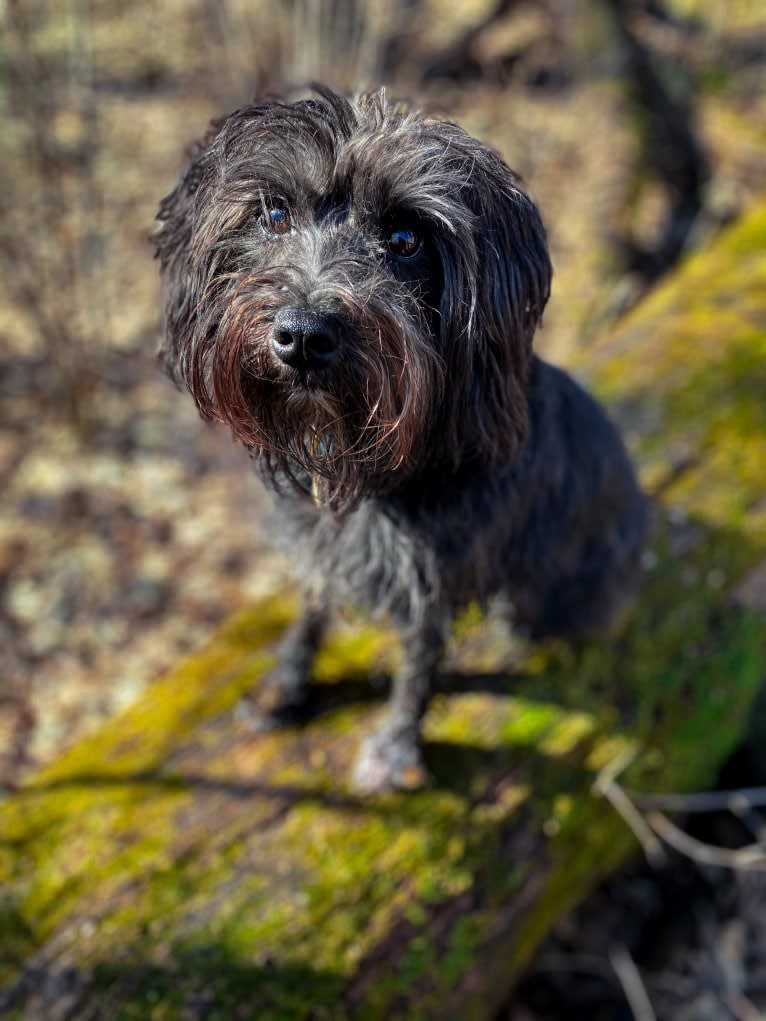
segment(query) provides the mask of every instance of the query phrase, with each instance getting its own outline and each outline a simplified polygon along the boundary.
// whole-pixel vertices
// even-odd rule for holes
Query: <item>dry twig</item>
[[[593,790],[608,800],[636,836],[649,863],[656,868],[668,860],[661,841],[698,864],[745,870],[766,870],[766,843],[763,838],[764,823],[760,815],[754,811],[756,806],[766,805],[766,788],[753,788],[730,791],[708,792],[687,795],[673,794],[646,794],[630,793],[617,782],[617,777],[623,773],[635,758],[635,749],[626,749],[602,769],[593,785]],[[692,837],[670,820],[660,808],[671,811],[694,812],[729,810],[753,830],[758,841],[737,850],[707,844]],[[650,809],[645,815],[640,811],[641,807]]]
[[[712,791],[687,794],[649,794],[637,792],[629,792],[629,796],[639,807],[649,810],[655,809],[660,811],[679,812],[686,814],[728,810],[737,816],[741,815],[744,808],[766,807],[766,786],[733,790]]]
[[[656,1016],[638,968],[625,947],[615,947],[610,951],[609,958],[614,972],[618,979],[635,1021],[656,1021]]]
[[[613,807],[620,815],[631,830],[640,844],[649,863],[654,867],[660,867],[666,864],[667,858],[661,844],[644,818],[624,789],[615,780],[634,760],[636,753],[635,748],[627,748],[600,771],[593,785],[593,791],[607,799]]]
[[[719,847],[707,844],[689,835],[669,820],[662,812],[652,812],[647,815],[646,820],[653,830],[669,845],[686,857],[701,865],[711,865],[736,869],[766,870],[766,849],[762,844],[756,843],[737,849]]]

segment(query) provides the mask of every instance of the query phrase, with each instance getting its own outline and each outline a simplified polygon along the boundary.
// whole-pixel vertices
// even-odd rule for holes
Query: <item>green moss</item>
[[[371,671],[380,670],[390,671],[394,669],[399,657],[398,637],[393,632],[374,629],[365,624],[360,624],[354,631],[347,628],[338,634],[339,642],[326,644],[319,652],[314,665],[314,678],[318,681],[328,683],[338,681],[356,676],[369,676]]]
[[[36,945],[33,932],[20,909],[15,897],[5,893],[0,893],[0,983],[7,981],[14,975],[28,955],[34,950]]]

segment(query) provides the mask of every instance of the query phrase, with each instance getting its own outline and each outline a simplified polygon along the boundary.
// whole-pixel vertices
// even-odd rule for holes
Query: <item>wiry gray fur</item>
[[[594,634],[606,629],[634,592],[645,528],[645,505],[619,437],[599,407],[568,376],[532,355],[532,339],[549,296],[551,269],[540,214],[500,156],[453,125],[392,107],[380,91],[352,103],[323,88],[307,100],[262,100],[216,123],[194,150],[188,171],[160,207],[157,243],[165,281],[165,363],[174,379],[188,387],[204,416],[224,421],[247,447],[276,494],[278,529],[306,587],[306,613],[285,644],[283,666],[263,700],[277,717],[301,704],[329,606],[347,601],[393,617],[402,632],[405,655],[386,719],[361,750],[356,779],[365,789],[407,784],[419,775],[418,731],[450,619],[461,606],[505,591],[514,605],[515,619],[534,636]],[[314,317],[319,333],[285,333],[289,341],[301,337],[299,364],[279,355],[279,321],[287,313]],[[402,230],[420,246],[404,257],[391,246]],[[278,236],[269,225],[288,211],[290,228]],[[317,336],[329,354],[307,355]]]

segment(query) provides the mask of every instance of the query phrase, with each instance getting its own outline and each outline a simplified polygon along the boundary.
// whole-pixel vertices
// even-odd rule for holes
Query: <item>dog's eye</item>
[[[388,238],[387,245],[390,252],[400,258],[410,258],[417,254],[420,250],[422,242],[419,236],[411,228],[398,228],[392,230]]]
[[[282,235],[286,234],[291,230],[292,222],[289,210],[287,208],[279,206],[275,206],[264,210],[261,216],[261,221],[265,229],[270,233],[278,235]]]

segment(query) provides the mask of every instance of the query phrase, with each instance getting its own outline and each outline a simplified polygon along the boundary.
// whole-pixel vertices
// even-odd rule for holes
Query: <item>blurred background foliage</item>
[[[318,78],[350,92],[381,83],[496,145],[538,198],[549,229],[556,272],[553,299],[538,345],[556,360],[571,360],[690,250],[700,247],[766,188],[766,8],[761,0],[166,0],[56,0],[3,0],[0,87],[2,122],[0,170],[0,635],[0,783],[8,787],[78,734],[132,700],[144,684],[205,636],[226,613],[281,583],[284,567],[267,549],[262,531],[263,497],[229,438],[198,423],[192,404],[161,378],[154,361],[158,324],[158,282],[149,237],[157,202],[174,184],[186,147],[211,118],[261,92]]]

